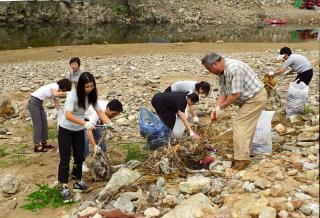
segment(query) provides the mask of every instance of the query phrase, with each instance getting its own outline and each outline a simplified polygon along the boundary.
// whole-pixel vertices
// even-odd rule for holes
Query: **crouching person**
[[[89,154],[89,144],[91,145],[95,153],[100,151],[101,149],[104,153],[105,152],[107,147],[105,137],[102,140],[101,138],[103,134],[102,133],[102,128],[98,128],[94,129],[87,129],[86,132],[86,136],[85,149],[84,158],[86,158]],[[110,121],[109,125],[112,126],[111,119],[115,117],[120,114],[123,110],[122,104],[119,100],[115,99],[114,99],[110,101],[110,102],[102,100],[98,100],[98,104],[101,109],[110,120]],[[102,124],[102,123],[93,107],[91,105],[87,111],[86,110],[86,115],[88,119],[91,123],[98,124]],[[89,168],[87,166],[84,161],[82,168],[82,172],[89,172]],[[98,147],[97,143],[98,144],[101,139],[101,141],[101,142]]]
[[[58,138],[60,160],[58,172],[58,180],[62,185],[62,194],[65,203],[71,200],[70,192],[68,188],[69,165],[71,153],[72,150],[74,162],[71,176],[74,181],[73,186],[73,192],[87,192],[91,190],[82,179],[82,165],[84,160],[85,142],[85,135],[84,128],[89,129],[94,129],[95,125],[89,121],[84,120],[86,111],[89,107],[91,105],[97,113],[98,116],[104,124],[109,123],[110,121],[99,107],[97,103],[97,90],[94,76],[88,72],[84,72],[80,76],[76,90],[68,93],[64,105],[64,113],[59,127]]]
[[[186,127],[189,132],[190,136],[194,139],[199,139],[199,135],[196,134],[191,128],[186,116],[186,108],[188,105],[191,106],[199,101],[199,96],[195,93],[189,93],[191,94],[180,92],[167,92],[163,93],[159,93],[153,96],[151,103],[161,120],[168,128],[172,130],[173,137],[178,138],[182,136]]]

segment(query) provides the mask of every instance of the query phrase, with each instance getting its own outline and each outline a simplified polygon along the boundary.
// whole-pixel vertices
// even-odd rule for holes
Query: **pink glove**
[[[222,109],[218,106],[214,108],[212,108],[211,119],[214,121],[216,121],[220,119],[223,114],[223,109]]]
[[[201,138],[200,137],[197,133],[194,133],[191,129],[190,131],[189,134],[190,132],[190,136],[193,140],[197,140]]]

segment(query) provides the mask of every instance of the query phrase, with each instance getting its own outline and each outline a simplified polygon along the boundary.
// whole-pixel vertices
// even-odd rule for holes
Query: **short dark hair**
[[[95,79],[93,75],[91,73],[87,72],[83,72],[80,76],[78,81],[77,90],[78,106],[84,109],[88,109],[86,107],[85,99],[86,101],[85,84],[91,82],[94,84],[94,88],[88,95],[88,103],[94,106],[96,105],[97,101],[97,91]]]
[[[69,91],[71,90],[72,83],[71,82],[69,79],[64,78],[64,79],[59,80],[57,83],[59,87],[60,90]]]
[[[189,93],[191,94],[187,94],[187,98],[191,100],[194,104],[198,102],[199,102],[199,96],[195,93]]]
[[[196,83],[195,88],[198,93],[199,93],[200,87],[204,92],[206,94],[208,94],[210,91],[210,84],[208,82],[202,81],[198,83]]]
[[[123,110],[122,104],[119,100],[115,99],[114,99],[110,101],[107,105],[108,108],[112,111],[122,112]]]
[[[292,54],[291,49],[288,47],[284,47],[280,49],[280,55],[287,54],[289,56]]]
[[[71,57],[69,64],[70,62],[70,65],[75,62],[78,64],[79,67],[81,65],[81,61],[80,61],[79,57],[73,57],[72,59]]]

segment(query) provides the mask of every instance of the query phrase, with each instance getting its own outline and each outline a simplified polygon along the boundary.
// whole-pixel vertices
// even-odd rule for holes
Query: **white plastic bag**
[[[271,131],[272,127],[271,122],[274,115],[275,111],[265,111],[263,110],[258,121],[254,135],[251,148],[251,153],[254,154],[271,154],[272,152],[272,144]]]
[[[176,119],[175,124],[173,128],[173,137],[177,138],[181,138],[185,130],[185,126],[183,122],[178,115],[176,115]],[[187,119],[188,117],[188,108],[186,108],[185,113]]]
[[[286,116],[288,117],[292,115],[302,113],[306,104],[308,101],[308,87],[304,82],[300,82],[298,85],[295,80],[294,82],[290,83],[290,85],[288,91],[286,102]]]

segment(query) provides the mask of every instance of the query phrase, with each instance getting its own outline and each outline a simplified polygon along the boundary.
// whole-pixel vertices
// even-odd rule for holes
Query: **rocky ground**
[[[275,113],[272,123],[273,154],[253,156],[251,165],[245,170],[238,172],[231,170],[232,144],[231,122],[237,111],[236,107],[228,108],[224,119],[212,126],[207,141],[218,149],[214,162],[208,170],[187,170],[183,167],[172,168],[173,156],[168,155],[168,160],[158,158],[156,154],[152,154],[147,162],[143,162],[142,166],[153,167],[149,173],[133,164],[126,164],[114,174],[109,182],[89,182],[94,189],[93,193],[80,195],[81,201],[70,208],[45,209],[36,214],[20,209],[25,195],[36,189],[35,183],[53,183],[56,179],[56,170],[59,158],[55,150],[44,154],[34,154],[31,149],[31,123],[26,106],[30,93],[42,85],[55,81],[64,76],[69,69],[68,62],[69,58],[77,54],[82,60],[82,67],[96,76],[100,98],[117,98],[124,103],[124,112],[114,121],[121,131],[108,136],[109,148],[107,154],[112,164],[123,164],[127,152],[118,145],[122,143],[143,145],[144,141],[139,132],[139,108],[143,106],[151,109],[150,100],[155,93],[163,90],[174,81],[184,79],[205,80],[210,82],[213,91],[196,106],[201,122],[200,130],[206,128],[210,109],[216,94],[214,90],[217,86],[215,76],[209,75],[201,65],[200,60],[204,53],[215,50],[227,56],[242,60],[248,63],[262,80],[265,73],[281,66],[275,59],[281,44],[205,44],[199,43],[181,44],[167,45],[128,45],[84,46],[30,49],[19,51],[0,51],[0,87],[2,91],[1,98],[0,172],[3,194],[0,198],[0,206],[3,210],[2,217],[88,217],[87,214],[106,217],[108,212],[117,208],[128,214],[143,214],[147,217],[215,217],[282,217],[319,217],[319,55],[316,43],[296,44],[289,45],[296,52],[306,56],[312,62],[315,71],[309,92],[309,106],[304,115],[293,116],[286,119],[284,106],[276,107],[269,105],[268,110],[275,109]],[[292,74],[278,77],[277,89],[284,104],[289,83],[296,77]],[[50,126],[50,139],[56,146],[55,129],[55,111],[51,102],[46,102]],[[167,150],[170,155],[173,150],[179,157],[180,147],[176,146]],[[181,147],[187,147],[190,140],[181,141]]]

